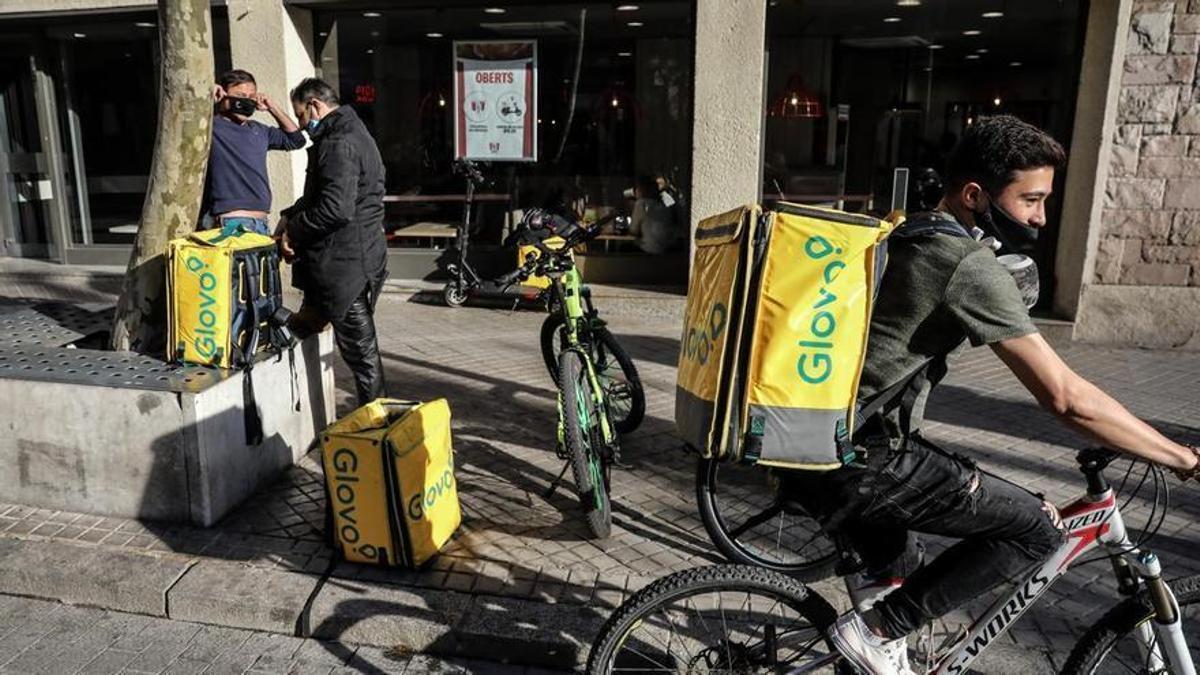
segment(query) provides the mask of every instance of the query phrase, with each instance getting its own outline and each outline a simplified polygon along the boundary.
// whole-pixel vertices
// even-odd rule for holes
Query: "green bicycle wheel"
[[[606,538],[611,532],[611,506],[609,497],[608,470],[601,456],[600,415],[605,413],[594,397],[582,355],[577,350],[564,350],[559,357],[559,391],[562,399],[563,435],[579,498],[588,528],[596,538]]]
[[[611,419],[618,434],[627,434],[635,431],[644,419],[646,404],[644,389],[633,360],[607,328],[597,327],[591,331],[590,347],[592,360],[605,393]],[[559,314],[550,314],[541,327],[541,347],[544,360],[551,377],[557,379],[559,357],[566,344],[563,315]]]

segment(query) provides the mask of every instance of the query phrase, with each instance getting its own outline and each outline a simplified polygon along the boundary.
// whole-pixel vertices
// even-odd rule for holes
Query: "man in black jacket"
[[[353,109],[341,105],[332,87],[321,79],[307,78],[290,93],[295,114],[313,142],[308,152],[308,168],[302,197],[292,207],[285,209],[278,230],[285,258],[294,261],[293,285],[304,292],[303,304],[293,323],[299,333],[314,332],[332,323],[340,353],[354,375],[359,406],[384,395],[384,379],[373,316],[376,301],[386,274],[386,241],[383,228],[384,165],[375,142]]]

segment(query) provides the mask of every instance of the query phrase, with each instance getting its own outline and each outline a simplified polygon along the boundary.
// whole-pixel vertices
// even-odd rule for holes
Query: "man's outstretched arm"
[[[994,351],[1045,409],[1053,413],[1069,427],[1108,447],[1141,457],[1180,472],[1192,470],[1200,460],[1192,449],[1172,441],[1135,416],[1116,400],[1076,373],[1064,362],[1040,334],[1036,333],[991,344]]]

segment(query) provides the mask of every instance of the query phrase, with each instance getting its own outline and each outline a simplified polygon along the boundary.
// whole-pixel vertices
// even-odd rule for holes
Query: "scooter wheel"
[[[467,298],[467,293],[458,284],[451,282],[445,286],[443,294],[444,302],[448,307],[455,308],[462,306],[465,302]]]

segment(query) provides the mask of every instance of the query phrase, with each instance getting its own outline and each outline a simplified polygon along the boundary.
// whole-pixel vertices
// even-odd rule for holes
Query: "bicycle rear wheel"
[[[832,576],[837,559],[836,547],[817,522],[797,506],[789,504],[779,495],[769,470],[761,467],[746,466],[700,458],[697,466],[696,483],[697,502],[704,526],[717,549],[731,562],[762,567],[785,573],[808,583]]]
[[[1147,656],[1151,652],[1146,650],[1139,637],[1139,628],[1152,626],[1155,613],[1144,593],[1118,604],[1092,626],[1075,646],[1062,670],[1062,674],[1179,673],[1177,668],[1162,670],[1150,668]],[[1194,666],[1200,664],[1200,574],[1168,582],[1180,607],[1183,630]]]
[[[603,388],[611,419],[617,432],[623,434],[630,433],[640,426],[645,414],[645,394],[639,375],[632,359],[607,328],[599,327],[592,330],[591,338],[588,342],[594,366]],[[564,317],[560,314],[550,314],[544,322],[541,331],[541,347],[545,363],[552,378],[557,378],[558,360],[561,351],[566,348],[566,338],[564,329]]]
[[[660,579],[633,595],[612,614],[593,643],[586,672],[593,675],[622,671],[650,673],[803,673],[829,667],[839,658],[824,636],[825,630],[836,619],[836,612],[827,602],[791,577],[757,567],[722,565],[682,571]]]
[[[559,355],[558,384],[561,398],[564,429],[564,441],[575,481],[576,488],[589,530],[596,538],[606,538],[611,532],[611,511],[608,468],[601,455],[603,442],[599,416],[606,413],[593,394],[581,353],[575,350],[565,350]]]

